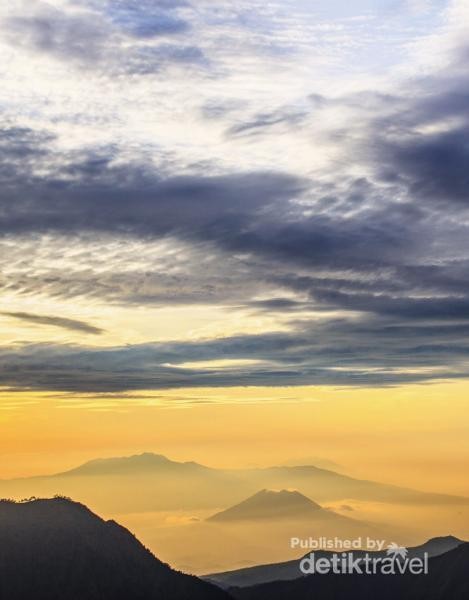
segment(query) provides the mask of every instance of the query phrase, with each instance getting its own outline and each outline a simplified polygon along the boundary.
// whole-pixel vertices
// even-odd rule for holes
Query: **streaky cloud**
[[[94,335],[100,335],[104,333],[104,330],[83,321],[60,317],[34,314],[25,312],[5,312],[0,313],[4,316],[34,324],[39,325],[57,327],[68,330],[81,332]]]

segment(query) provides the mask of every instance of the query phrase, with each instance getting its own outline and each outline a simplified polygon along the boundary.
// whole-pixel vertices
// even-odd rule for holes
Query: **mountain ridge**
[[[175,571],[157,558],[146,548],[128,530],[112,520],[107,521],[96,515],[86,506],[66,498],[59,497],[51,499],[37,499],[26,502],[0,501],[0,597],[10,600],[107,600],[145,600],[156,597],[160,600],[228,600],[229,596],[217,588],[195,577]]]
[[[90,474],[94,475],[113,474],[116,472],[145,470],[150,468],[189,469],[211,470],[210,468],[193,461],[187,461],[181,462],[172,460],[163,455],[147,452],[140,454],[124,457],[99,458],[88,461],[72,469],[53,475],[60,478],[60,476],[83,475]]]
[[[235,587],[247,587],[279,581],[291,580],[302,577],[299,568],[299,562],[304,556],[308,556],[309,552],[297,559],[276,563],[259,565],[217,573],[206,574],[203,578],[224,588]],[[420,545],[408,548],[409,556],[422,556],[427,551],[430,557],[436,557],[452,550],[467,542],[451,535],[430,538]],[[323,550],[314,552],[319,557],[327,557],[339,552]],[[350,552],[355,558],[365,553],[363,550]],[[376,553],[377,556],[381,554],[386,555],[385,551]]]
[[[96,459],[69,470],[53,474],[5,480],[0,480],[0,497],[51,496],[57,494],[75,497],[102,510],[119,510],[124,511],[184,509],[213,509],[234,504],[263,488],[274,489],[295,489],[321,503],[338,500],[351,499],[394,503],[425,504],[469,505],[469,498],[454,495],[425,492],[363,479],[358,479],[315,466],[284,466],[241,469],[216,469],[192,461],[182,462],[171,460],[162,455],[147,452],[142,454],[117,458]],[[130,495],[129,489],[139,485],[139,494]],[[193,490],[191,494],[186,493],[188,485]]]
[[[273,518],[277,519],[282,518],[291,518],[304,517],[309,514],[324,510],[321,506],[296,490],[272,490],[264,489],[239,503],[213,515],[206,520],[210,522],[228,522],[240,520],[252,520]]]
[[[248,587],[229,587],[228,591],[238,600],[306,600],[317,598],[324,600],[336,600],[340,598],[351,600],[362,600],[366,598],[384,600],[466,600],[469,596],[469,579],[467,568],[469,561],[469,543],[465,542],[445,553],[429,559],[428,574],[413,575],[408,572],[402,575],[376,575],[342,574],[310,575],[290,580],[274,581]]]

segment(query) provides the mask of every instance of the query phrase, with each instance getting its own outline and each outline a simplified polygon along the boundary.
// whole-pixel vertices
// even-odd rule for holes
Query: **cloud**
[[[269,133],[272,129],[276,129],[283,126],[292,127],[297,127],[301,125],[309,115],[309,111],[307,110],[295,107],[283,107],[272,112],[266,113],[261,113],[257,114],[250,120],[235,124],[230,127],[227,132],[227,136],[237,136],[263,134]]]
[[[199,47],[189,43],[168,43],[167,39],[187,33],[191,27],[188,21],[177,16],[177,8],[188,5],[182,3],[146,2],[138,5],[130,2],[90,3],[71,4],[63,8],[54,7],[47,3],[38,1],[26,17],[23,13],[6,17],[2,24],[7,40],[17,48],[21,47],[32,52],[37,56],[41,54],[70,63],[77,67],[99,71],[103,75],[144,75],[156,73],[171,64],[207,64],[204,53]]]
[[[154,46],[138,48],[123,61],[117,69],[124,73],[136,75],[146,75],[154,73],[170,65],[198,65],[202,66],[208,64],[205,54],[199,47],[192,45],[185,45],[165,43]]]
[[[122,2],[112,2],[108,4],[107,13],[114,24],[125,32],[129,33],[138,38],[142,38],[146,39],[164,35],[169,35],[178,34],[186,32],[190,29],[190,25],[188,21],[173,14],[180,6],[188,6],[188,3],[163,1],[149,2],[147,1],[135,3],[126,0]]]
[[[50,55],[60,59],[74,59],[84,64],[95,62],[103,56],[109,32],[104,21],[91,14],[69,15],[46,4],[39,4],[39,9],[36,13],[29,16],[13,16],[3,21],[4,28],[12,42],[18,43],[35,51]]]
[[[49,173],[44,177],[12,155],[10,168],[4,179],[4,188],[0,195],[0,209],[3,215],[0,225],[0,231],[6,232],[48,231],[71,232],[87,231],[119,232],[137,235],[167,235],[172,232],[179,232],[183,236],[218,236],[224,228],[227,232],[250,220],[268,205],[285,203],[301,194],[307,184],[302,179],[288,174],[272,172],[250,172],[216,176],[196,175],[166,176],[150,165],[140,164],[118,165],[113,154],[98,156],[91,154],[76,158],[72,157],[70,161],[53,167],[54,155],[49,158]]]
[[[291,88],[273,74],[271,59],[305,32],[295,18],[290,25],[272,7],[249,15],[248,6],[213,13],[204,3],[197,18],[188,2],[63,3],[64,11],[38,4],[35,10],[6,20],[12,38],[20,38],[29,59],[52,58],[81,72],[67,93],[85,83],[83,68],[97,75],[105,90],[98,104],[105,114],[114,92],[122,86],[108,132],[95,124],[83,130],[76,114],[64,127],[54,106],[43,120],[29,106],[19,119],[6,119],[0,131],[0,246],[1,286],[10,293],[42,294],[68,301],[77,297],[134,306],[211,304],[281,320],[283,331],[182,344],[171,343],[105,350],[47,346],[2,350],[4,385],[70,390],[115,391],[209,385],[394,385],[407,382],[467,377],[469,299],[468,110],[467,48],[460,48],[449,65],[385,90],[343,91],[330,98],[302,75]],[[209,65],[214,57],[226,67],[222,81],[213,75],[202,80],[163,77],[134,85],[133,75],[154,75],[171,66]],[[220,359],[257,361],[261,364],[225,369],[188,369],[186,363]],[[24,364],[24,385],[19,382],[15,365]],[[255,70],[268,57],[269,66],[259,73]],[[139,114],[143,97],[149,111]],[[74,107],[82,118],[89,108]],[[251,88],[263,90],[251,99]],[[263,89],[266,80],[278,87]]]
[[[444,205],[451,201],[460,203],[467,206],[469,202],[469,178],[467,166],[469,161],[469,149],[467,143],[469,127],[459,127],[454,129],[426,135],[417,133],[404,136],[401,141],[388,142],[384,139],[379,150],[379,156],[382,160],[383,168],[379,174],[384,180],[401,183],[408,189],[409,194],[424,201],[437,201]]]
[[[54,136],[45,132],[38,132],[26,127],[7,127],[0,129],[0,155],[2,158],[2,162],[22,159],[22,161],[29,158],[36,158],[46,151],[45,144],[53,140]]]
[[[467,108],[469,100],[468,89],[469,80],[463,57],[467,52],[467,45],[454,49],[451,63],[431,74],[411,81],[407,90],[400,95],[386,96],[360,95],[352,101],[365,105],[371,116],[362,131],[351,132],[352,142],[347,151],[355,149],[356,159],[365,161],[372,168],[377,179],[394,185],[406,194],[407,200],[428,209],[429,203],[438,203],[441,209],[452,209],[453,203],[467,209],[469,198],[469,179],[467,174],[469,119]],[[344,131],[344,140],[348,134]]]
[[[78,393],[114,393],[145,390],[209,387],[328,385],[343,386],[387,386],[466,378],[469,361],[468,324],[441,325],[429,323],[405,325],[396,320],[366,317],[352,321],[346,318],[311,322],[301,321],[290,331],[236,336],[219,339],[182,342],[165,342],[101,349],[86,347],[46,344],[17,346],[13,348],[0,348],[0,384],[11,388],[30,389],[45,389]],[[255,363],[220,367],[219,361],[246,359],[255,359]],[[205,365],[210,361],[215,362],[212,368]]]
[[[78,320],[52,316],[40,315],[22,312],[0,312],[4,316],[30,323],[40,325],[57,327],[73,331],[83,332],[88,334],[99,335],[105,332],[104,330],[91,325],[85,322]]]

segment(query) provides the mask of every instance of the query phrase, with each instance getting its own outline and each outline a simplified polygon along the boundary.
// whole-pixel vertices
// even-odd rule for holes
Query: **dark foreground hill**
[[[194,577],[176,572],[153,556],[130,532],[113,521],[103,521],[84,506],[62,498],[48,500],[36,500],[24,503],[0,501],[0,599],[6,600],[228,600],[227,594],[215,587]]]
[[[349,575],[339,574],[313,575],[289,581],[278,581],[246,588],[230,588],[230,593],[238,600],[310,600],[314,599],[327,600],[467,600],[469,596],[469,544],[465,543],[442,555],[429,560],[429,574],[415,575]]]

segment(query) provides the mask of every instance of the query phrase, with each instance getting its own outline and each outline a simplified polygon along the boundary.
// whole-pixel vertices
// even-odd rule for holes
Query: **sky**
[[[469,8],[465,0],[251,1],[176,0],[3,0],[0,9],[0,288],[0,477],[48,471],[101,455],[152,449],[213,463],[264,463],[323,455],[363,474],[435,487],[439,480],[461,493],[461,473],[469,456],[466,402],[469,358],[468,61]],[[433,464],[432,476],[421,468]]]

